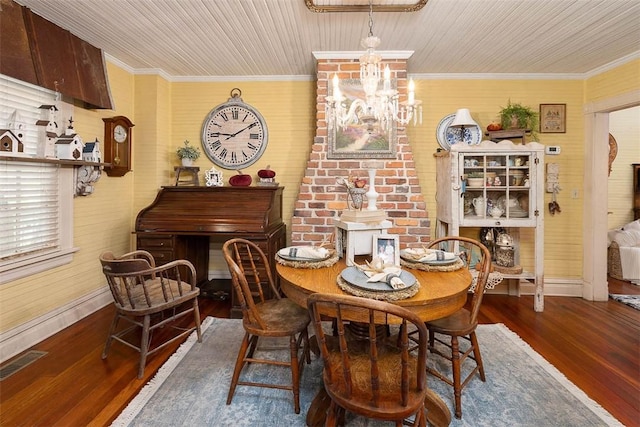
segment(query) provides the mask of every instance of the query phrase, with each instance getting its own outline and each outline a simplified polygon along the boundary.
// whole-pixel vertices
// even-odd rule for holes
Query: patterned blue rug
[[[640,295],[635,295],[613,294],[609,294],[610,298],[632,307],[637,310],[640,310]]]
[[[114,422],[112,426],[304,426],[306,413],[311,401],[322,384],[320,361],[312,357],[312,363],[304,367],[301,383],[301,413],[297,415],[293,412],[292,396],[288,391],[250,387],[238,387],[231,405],[226,406],[226,397],[234,363],[243,333],[241,320],[222,319],[207,317],[203,323],[204,337],[200,345],[192,335],[165,364]],[[475,377],[462,393],[463,420],[453,419],[451,426],[532,427],[622,426],[613,417],[574,385],[516,335],[502,324],[479,326],[477,332],[481,347],[487,378],[485,384]],[[288,378],[288,371],[279,367],[258,366],[256,370],[247,369],[245,378]],[[440,394],[449,407],[453,409],[453,390],[441,381],[429,376],[429,387]],[[386,424],[347,414],[346,427],[378,427]],[[440,358],[432,357],[428,362],[445,371],[448,365],[437,363]],[[282,347],[286,355],[286,342]]]

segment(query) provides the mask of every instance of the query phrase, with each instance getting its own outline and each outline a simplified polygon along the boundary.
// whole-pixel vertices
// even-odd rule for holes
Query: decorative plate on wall
[[[451,146],[459,141],[461,129],[449,127],[455,118],[455,113],[445,116],[439,123],[436,132],[437,140],[440,146],[447,151],[450,150]],[[482,138],[482,133],[480,128],[477,124],[476,126],[471,126],[464,129],[464,142],[469,145],[476,145],[480,143]]]

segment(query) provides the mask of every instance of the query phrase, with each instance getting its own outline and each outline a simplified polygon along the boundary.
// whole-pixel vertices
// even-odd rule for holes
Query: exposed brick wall
[[[400,235],[401,247],[417,246],[430,240],[430,222],[416,172],[412,153],[404,127],[397,126],[397,153],[395,159],[327,159],[328,145],[328,131],[325,119],[325,97],[328,93],[328,85],[335,72],[342,79],[359,79],[359,65],[357,60],[337,59],[333,60],[319,59],[317,66],[317,129],[304,177],[301,184],[292,219],[292,245],[318,243],[328,238],[334,231],[334,222],[347,207],[347,194],[344,187],[336,183],[336,177],[359,176],[368,180],[368,169],[373,164],[377,165],[375,188],[378,193],[377,208],[385,211],[393,225],[387,233]],[[407,84],[406,59],[386,61],[397,83],[397,88],[401,95],[401,101],[406,98]]]

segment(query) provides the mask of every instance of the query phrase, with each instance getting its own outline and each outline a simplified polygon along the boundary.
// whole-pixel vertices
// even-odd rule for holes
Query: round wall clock
[[[205,154],[214,164],[227,169],[237,170],[248,166],[256,162],[262,155],[266,148],[268,140],[268,130],[264,119],[257,109],[243,102],[240,89],[234,88],[228,101],[216,106],[205,119],[202,128],[202,144]]]
[[[109,118],[103,118],[105,125],[104,150],[104,158],[106,163],[110,163],[111,166],[105,168],[105,172],[108,176],[115,177],[121,177],[131,170],[132,164],[131,159],[132,127],[135,125],[126,117],[120,116]]]

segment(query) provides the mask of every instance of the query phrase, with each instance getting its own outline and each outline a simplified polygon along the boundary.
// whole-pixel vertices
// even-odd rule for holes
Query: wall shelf
[[[8,156],[0,155],[0,160],[20,162],[40,163],[57,164],[63,166],[96,166],[111,167],[111,163],[107,163],[91,162],[79,160],[72,160],[49,158],[26,157],[14,156]]]

